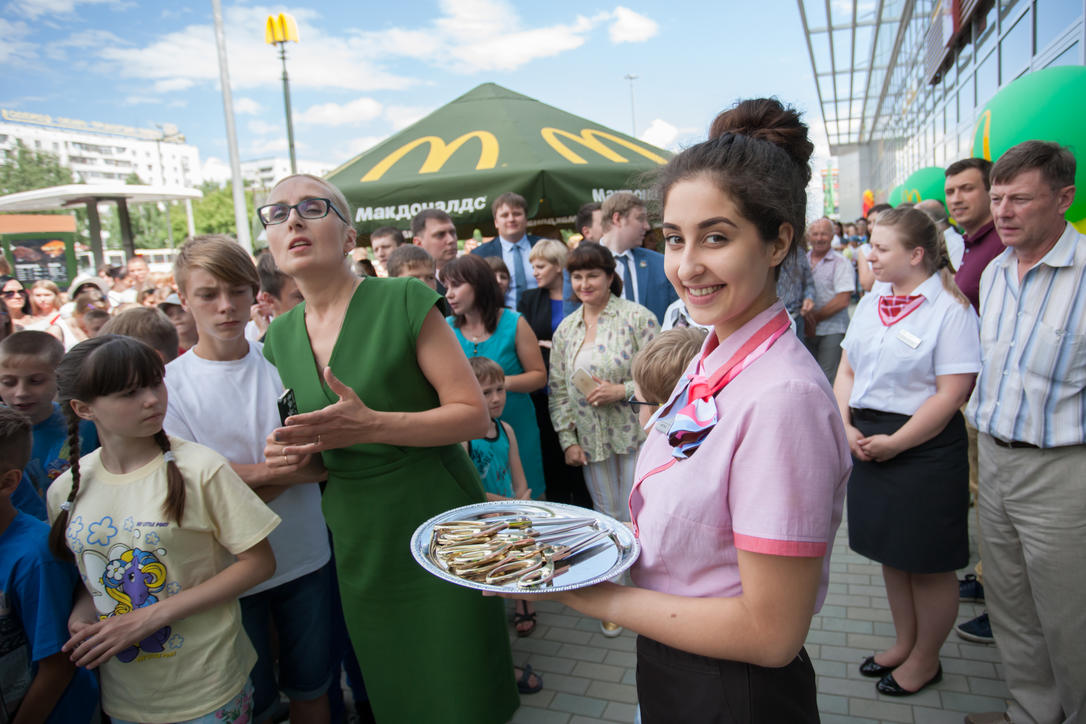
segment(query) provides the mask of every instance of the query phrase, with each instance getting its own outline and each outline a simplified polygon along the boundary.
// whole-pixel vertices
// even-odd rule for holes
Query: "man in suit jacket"
[[[650,227],[644,201],[631,192],[616,192],[603,201],[602,210],[603,236],[599,242],[615,255],[616,272],[623,280],[623,297],[649,308],[661,323],[668,306],[679,297],[665,275],[663,254],[639,246]]]
[[[505,300],[505,306],[515,310],[522,294],[525,290],[537,287],[528,257],[531,249],[542,237],[527,235],[526,200],[521,196],[513,192],[506,192],[497,197],[492,206],[494,221],[498,234],[494,239],[477,247],[471,253],[484,257],[501,257],[509,269],[510,281]]]

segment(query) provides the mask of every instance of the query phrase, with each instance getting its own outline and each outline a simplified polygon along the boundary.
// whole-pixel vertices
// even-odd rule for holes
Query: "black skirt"
[[[768,668],[746,663],[700,656],[679,650],[644,636],[637,636],[637,689],[643,724],[759,724],[763,723],[816,724],[820,721],[817,704],[815,676],[811,660],[804,649],[792,662],[781,668]]]
[[[967,528],[969,463],[967,435],[962,414],[957,411],[943,430],[932,439],[885,462],[864,462],[854,458],[847,494],[849,543],[853,550],[868,558],[900,570],[913,573],[936,573],[956,570],[966,565],[969,557]],[[852,414],[853,424],[866,436],[894,433],[908,421],[909,416],[870,410],[854,410]]]

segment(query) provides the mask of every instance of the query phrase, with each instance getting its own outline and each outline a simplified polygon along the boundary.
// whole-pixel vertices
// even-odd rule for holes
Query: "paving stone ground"
[[[874,724],[879,721],[909,724],[961,724],[965,713],[1004,710],[1007,691],[1002,679],[1002,667],[996,646],[966,642],[952,631],[940,654],[944,673],[943,682],[905,700],[877,694],[873,680],[861,676],[857,668],[865,657],[892,642],[893,628],[881,576],[881,567],[848,549],[846,521],[838,532],[832,555],[828,597],[820,613],[814,618],[806,646],[816,669],[819,705],[823,724]],[[529,664],[544,677],[544,691],[522,698],[522,704],[511,724],[579,724],[633,722],[636,708],[634,635],[627,631],[613,640],[600,635],[598,622],[555,602],[539,602],[537,628],[529,638],[511,637],[514,661],[518,665]],[[960,604],[958,622],[966,621],[983,612],[982,605]],[[960,574],[971,572],[976,558],[973,510],[970,511],[972,562]]]

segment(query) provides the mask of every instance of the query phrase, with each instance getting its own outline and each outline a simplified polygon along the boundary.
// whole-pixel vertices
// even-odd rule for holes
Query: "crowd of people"
[[[879,206],[853,224],[805,219],[812,145],[798,114],[773,99],[743,101],[716,117],[707,140],[678,153],[659,173],[664,253],[644,247],[650,213],[640,196],[622,191],[580,209],[573,243],[529,235],[526,199],[510,191],[493,201],[494,239],[460,246],[452,217],[424,209],[405,232],[388,226],[371,233],[372,259],[359,257],[348,201],[324,179],[300,174],[281,180],[258,211],[269,246],[254,259],[226,235],[201,235],[183,243],[170,277],[154,278],[141,258],[76,279],[65,293],[51,283],[0,279],[0,581],[4,586],[0,618],[6,671],[0,704],[5,721],[113,722],[342,721],[344,670],[360,717],[381,722],[503,722],[545,682],[530,666],[513,667],[503,601],[431,577],[412,560],[407,543],[417,525],[440,512],[484,500],[546,499],[590,507],[634,528],[643,552],[626,579],[548,596],[598,620],[603,636],[636,631],[639,714],[643,722],[818,721],[815,675],[803,643],[828,590],[830,549],[847,505],[849,545],[882,566],[896,640],[857,664],[886,696],[909,696],[942,679],[939,651],[956,621],[959,598],[984,599],[989,612],[958,633],[998,644],[1011,699],[1007,712],[967,716],[967,722],[1072,722],[1085,708],[1080,567],[1086,504],[1075,470],[1086,462],[1086,244],[1062,216],[1074,197],[1074,158],[1057,144],[1027,141],[997,160],[964,159],[946,169],[946,204]],[[968,564],[970,490],[979,515],[984,566],[960,582],[955,572]],[[529,637],[537,624],[531,600],[514,602],[512,630]]]

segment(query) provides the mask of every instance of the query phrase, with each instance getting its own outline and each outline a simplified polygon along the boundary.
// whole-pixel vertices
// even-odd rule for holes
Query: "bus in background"
[[[135,249],[136,255],[146,259],[151,274],[168,274],[172,273],[173,264],[178,250],[170,248],[162,248],[160,249]],[[94,275],[96,271],[92,251],[78,251],[78,259],[79,273]],[[109,249],[104,251],[105,263],[114,266],[124,266],[127,262],[125,254],[122,250]]]

